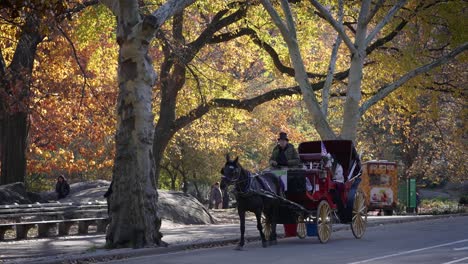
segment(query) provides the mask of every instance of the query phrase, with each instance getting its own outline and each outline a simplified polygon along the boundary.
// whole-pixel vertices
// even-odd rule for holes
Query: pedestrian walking
[[[222,192],[220,188],[219,182],[216,182],[213,186],[211,190],[210,198],[210,202],[213,206],[214,209],[222,209],[223,197]]]

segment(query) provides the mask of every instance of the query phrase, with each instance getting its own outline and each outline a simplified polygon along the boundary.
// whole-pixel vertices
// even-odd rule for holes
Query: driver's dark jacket
[[[299,165],[300,160],[298,154],[296,150],[292,144],[288,143],[286,146],[284,150],[284,155],[287,161],[287,164],[284,163],[283,159],[280,154],[281,154],[280,146],[278,145],[273,149],[272,154],[270,158],[270,164],[273,160],[277,162],[279,166],[295,166]]]

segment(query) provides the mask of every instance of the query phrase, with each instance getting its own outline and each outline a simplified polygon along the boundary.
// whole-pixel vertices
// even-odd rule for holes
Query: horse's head
[[[226,156],[226,162],[224,166],[221,170],[221,174],[223,175],[221,181],[221,185],[227,186],[235,183],[238,181],[241,174],[242,168],[239,163],[238,161],[238,157],[231,161],[228,153]]]

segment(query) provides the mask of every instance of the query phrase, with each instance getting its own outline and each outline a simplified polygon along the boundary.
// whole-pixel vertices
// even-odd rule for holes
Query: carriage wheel
[[[262,230],[264,234],[266,240],[269,240],[272,232],[272,229],[271,224],[267,219],[263,213],[262,215],[261,222],[262,226]]]
[[[303,216],[299,216],[297,220],[297,226],[296,230],[297,236],[298,238],[302,239],[306,238],[307,233],[306,231],[306,227]]]
[[[352,215],[351,229],[353,234],[355,238],[360,239],[364,234],[366,229],[367,223],[367,209],[365,197],[363,192],[359,190],[358,190],[355,195],[354,199]]]
[[[330,239],[332,231],[331,214],[331,209],[327,201],[324,200],[319,203],[317,211],[317,233],[319,240],[321,243],[325,243]]]

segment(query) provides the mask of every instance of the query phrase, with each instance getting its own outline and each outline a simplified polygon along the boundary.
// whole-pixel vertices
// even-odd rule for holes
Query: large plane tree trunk
[[[118,1],[110,0],[101,2],[107,6],[117,18],[117,41],[119,45],[119,66],[118,73],[119,93],[117,107],[116,154],[114,164],[112,193],[109,199],[110,205],[109,215],[110,223],[106,237],[107,247],[119,247],[126,246],[141,247],[152,244],[163,245],[162,236],[160,232],[161,220],[158,214],[157,205],[158,198],[154,158],[153,154],[154,118],[152,111],[152,90],[157,77],[148,54],[148,48],[156,32],[163,22],[195,1],[193,0],[169,0],[151,15],[142,16],[139,12],[138,1],[122,0]]]
[[[151,16],[142,21],[137,10],[137,2],[131,2],[121,1],[120,14],[118,18],[119,67],[118,71],[119,91],[117,106],[117,113],[116,152],[113,175],[113,190],[110,200],[110,216],[111,220],[106,239],[108,247],[119,247],[123,246],[142,247],[146,245],[161,243],[161,235],[159,231],[161,221],[157,211],[157,205],[158,195],[154,179],[154,161],[152,148],[153,136],[152,89],[156,79],[156,75],[148,55],[148,46],[153,35]]]

